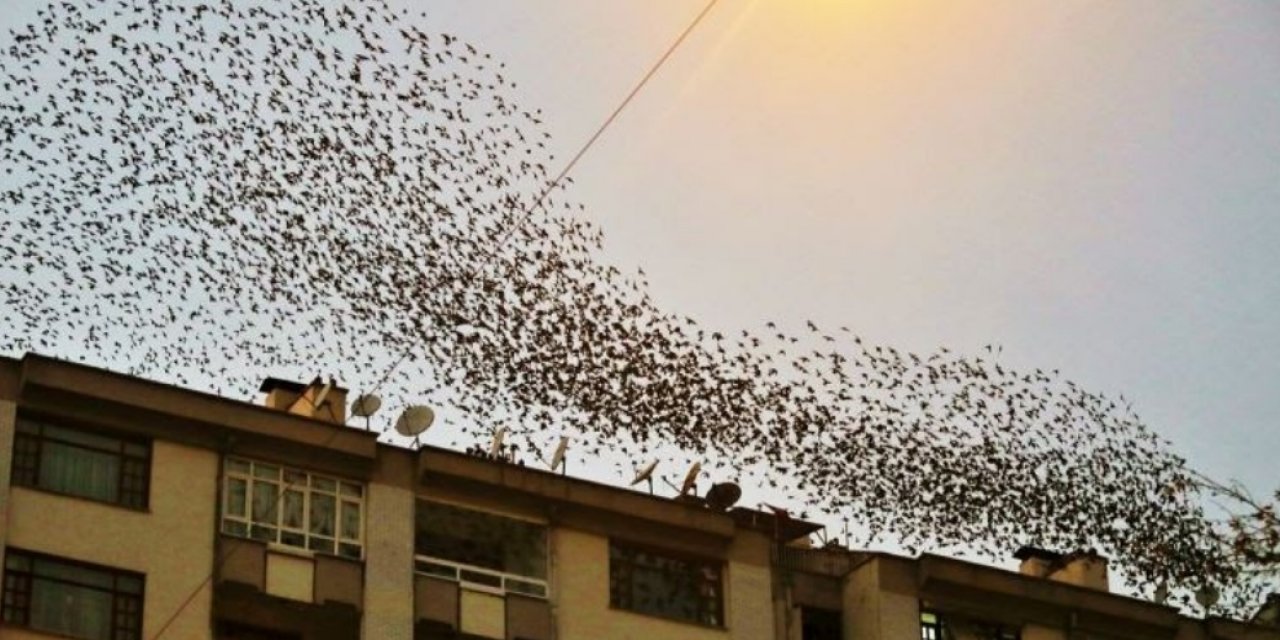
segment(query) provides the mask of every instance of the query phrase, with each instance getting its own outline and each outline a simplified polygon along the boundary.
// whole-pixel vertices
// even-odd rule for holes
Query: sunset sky
[[[1085,387],[1130,398],[1140,415],[1198,467],[1266,491],[1277,487],[1274,457],[1280,444],[1280,83],[1280,4],[1269,2],[1098,1],[906,2],[883,0],[723,0],[574,172],[576,194],[606,231],[608,258],[625,267],[644,267],[659,303],[723,328],[758,327],[764,322],[847,324],[875,341],[917,351],[945,346],[975,352],[988,342],[1003,345],[1003,359],[1016,366],[1058,368]],[[424,4],[435,26],[480,44],[508,63],[525,103],[542,108],[563,160],[581,144],[703,5],[702,0],[521,0],[432,2]]]
[[[1003,361],[1015,367],[1057,369],[1086,388],[1129,398],[1139,414],[1197,467],[1217,477],[1237,477],[1262,493],[1277,488],[1275,458],[1280,442],[1280,2],[1172,0],[1072,1],[723,0],[573,172],[573,194],[606,232],[606,259],[626,269],[644,268],[659,305],[722,329],[760,329],[767,320],[799,328],[807,318],[826,326],[847,325],[873,342],[921,352],[944,346],[970,354],[999,343]],[[391,0],[427,13],[424,30],[452,32],[506,62],[522,105],[540,107],[561,162],[574,153],[705,4],[705,0]],[[34,20],[35,2],[5,8],[0,30]]]

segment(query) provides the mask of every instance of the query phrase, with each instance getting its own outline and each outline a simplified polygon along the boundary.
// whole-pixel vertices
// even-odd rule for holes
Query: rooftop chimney
[[[266,407],[306,417],[341,425],[346,421],[346,401],[347,389],[340,386],[331,377],[327,383],[318,377],[308,384],[304,384],[275,378],[266,378],[258,390],[267,394],[264,401]]]
[[[1019,572],[1023,574],[1102,591],[1109,591],[1108,560],[1092,549],[1064,554],[1024,545],[1013,556],[1021,561]]]

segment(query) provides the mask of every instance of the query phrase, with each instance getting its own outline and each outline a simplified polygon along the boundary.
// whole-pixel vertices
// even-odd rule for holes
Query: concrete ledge
[[[29,354],[22,359],[17,394],[21,410],[44,416],[64,419],[219,450],[227,450],[359,478],[368,477],[375,463],[377,434],[294,415],[260,406],[86,366]]]
[[[958,609],[999,620],[1015,614],[1018,622],[1033,621],[1051,626],[1122,635],[1134,639],[1174,638],[1179,625],[1179,616],[1176,609],[1116,594],[1071,585],[943,557],[925,554],[917,562],[917,582],[922,598],[935,597]]]
[[[573,524],[564,519],[582,520],[597,515],[613,520],[626,519],[644,521],[684,531],[704,534],[725,543],[734,536],[735,524],[729,516],[695,505],[685,504],[624,489],[529,468],[424,446],[418,455],[418,478],[424,487],[443,485],[466,489],[505,493],[544,503],[566,524]]]

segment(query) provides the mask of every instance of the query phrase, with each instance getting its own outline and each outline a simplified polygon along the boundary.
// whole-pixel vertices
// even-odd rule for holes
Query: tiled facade
[[[738,507],[726,512],[432,447],[413,450],[376,443],[376,434],[344,426],[346,391],[331,385],[267,381],[265,406],[244,403],[30,354],[20,360],[0,360],[0,555],[6,573],[1,638],[339,639],[418,640],[445,638],[549,640],[857,640],[950,638],[1044,640],[1089,638],[1280,639],[1278,630],[1224,621],[1189,620],[1172,609],[1105,592],[1079,564],[1058,577],[1024,575],[932,556],[918,558],[801,548],[816,525]]]

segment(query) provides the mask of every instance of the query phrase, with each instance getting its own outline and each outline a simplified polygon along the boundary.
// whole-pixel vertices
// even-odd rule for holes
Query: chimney
[[[308,384],[304,384],[275,378],[266,378],[258,390],[266,394],[264,405],[269,408],[340,425],[345,423],[347,389],[340,386],[331,377],[327,383],[318,377]]]
[[[1108,560],[1092,549],[1064,554],[1024,545],[1013,556],[1021,561],[1019,572],[1026,575],[1102,591],[1109,592]]]
[[[1276,627],[1280,627],[1280,593],[1273,593],[1268,596],[1266,601],[1250,620],[1251,623],[1263,626]]]

